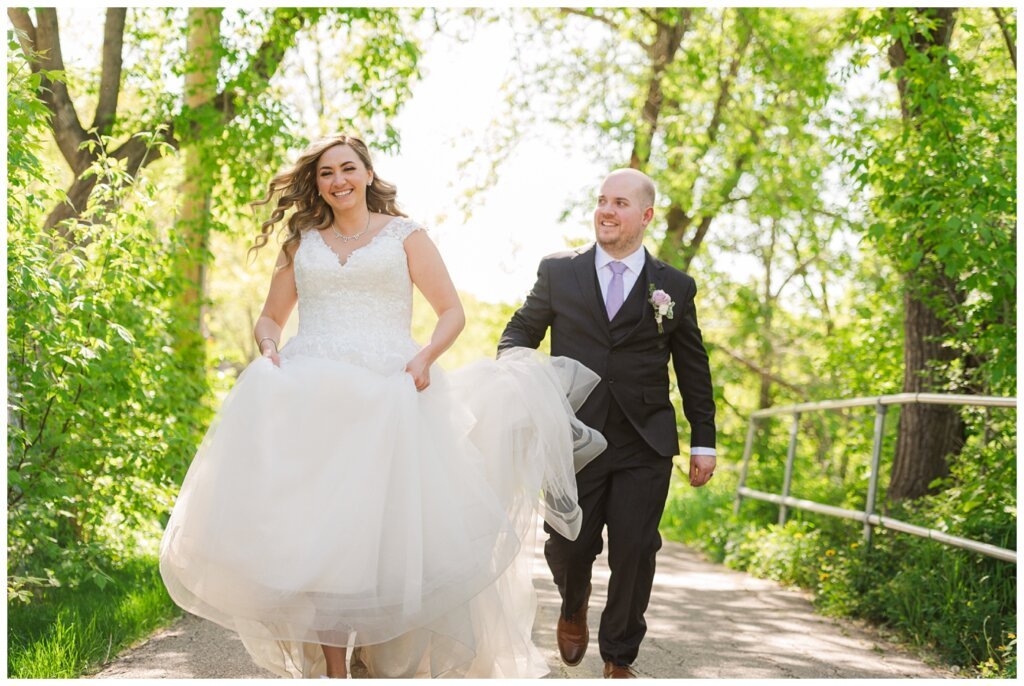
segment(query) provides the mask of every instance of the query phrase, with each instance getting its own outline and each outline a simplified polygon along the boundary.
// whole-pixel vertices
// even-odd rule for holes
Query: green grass
[[[180,611],[172,602],[162,584],[155,558],[140,558],[128,562],[110,573],[111,581],[102,590],[93,584],[84,584],[76,588],[56,588],[29,604],[8,605],[8,677],[13,678],[75,678],[96,670],[120,651],[180,615]]]

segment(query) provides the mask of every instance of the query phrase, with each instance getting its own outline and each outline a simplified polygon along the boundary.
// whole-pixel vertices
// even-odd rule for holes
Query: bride
[[[242,372],[205,436],[185,478],[160,547],[160,571],[171,596],[182,608],[236,631],[257,664],[279,675],[298,677],[345,677],[355,649],[372,676],[538,677],[549,670],[530,638],[536,607],[530,572],[536,510],[565,537],[575,538],[581,525],[574,472],[604,449],[604,438],[579,423],[573,415],[599,379],[574,361],[520,349],[446,374],[432,365],[460,334],[465,322],[462,306],[438,251],[421,227],[396,207],[396,188],[376,175],[365,143],[351,136],[337,135],[313,143],[290,168],[272,179],[263,205],[279,197],[252,250],[265,247],[277,224],[291,211],[267,299],[253,332],[262,354]],[[430,342],[420,347],[410,336],[413,284],[421,291],[439,317]],[[299,332],[279,351],[282,330],[297,303]]]

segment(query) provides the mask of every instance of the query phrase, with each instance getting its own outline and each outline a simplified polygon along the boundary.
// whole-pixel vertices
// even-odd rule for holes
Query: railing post
[[[782,498],[784,499],[789,496],[798,435],[800,413],[796,412],[793,416],[793,422],[791,430],[790,440],[785,468]],[[787,508],[784,502],[780,505],[779,518],[778,522],[780,526],[785,524],[787,513]]]
[[[879,468],[887,406],[879,402],[876,407],[871,467],[867,498],[865,506],[864,531],[863,533],[866,545],[870,546],[872,538],[873,527],[869,521],[870,516],[874,514],[879,476]]]
[[[741,473],[738,486],[734,507],[734,514],[738,516],[742,500],[741,489],[745,486],[748,473],[749,464],[752,454],[752,447],[755,431],[756,417],[751,417],[749,421],[743,456]]]

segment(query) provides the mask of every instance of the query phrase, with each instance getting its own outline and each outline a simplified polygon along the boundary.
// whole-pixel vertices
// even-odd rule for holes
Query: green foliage
[[[714,480],[697,490],[690,487],[684,473],[677,470],[671,482],[669,495],[660,525],[661,531],[672,539],[689,542],[700,541],[700,548],[715,562],[723,562],[730,542],[734,538],[740,521],[731,516],[734,500],[733,495],[739,474],[726,463],[721,463],[716,469]],[[676,458],[677,462],[685,466],[685,459]],[[768,516],[767,507],[763,515]]]
[[[41,126],[47,115],[47,107],[35,96],[44,75],[52,79],[59,78],[60,73],[52,72],[32,74],[27,63],[20,56],[20,46],[10,31],[8,37],[8,54],[12,58],[8,60],[8,82],[7,94],[8,132],[19,135],[8,135],[7,148],[8,188],[8,225],[26,221],[28,217],[41,211],[48,199],[45,193],[29,188],[34,184],[45,184],[47,180],[38,152],[41,146]]]
[[[1010,63],[990,9],[957,9],[953,39],[948,48],[937,44],[921,50],[914,37],[932,35],[936,22],[934,11],[900,8],[849,14],[850,27],[862,41],[853,64],[873,65],[872,56],[898,43],[908,57],[882,74],[902,87],[901,115],[890,108],[861,113],[852,127],[836,137],[861,188],[870,193],[874,218],[866,228],[865,236],[907,276],[907,287],[919,293],[949,327],[950,335],[942,342],[960,358],[944,371],[953,389],[992,394],[1013,394],[1016,383],[1016,72]]]
[[[181,614],[164,589],[155,558],[127,559],[111,570],[111,582],[103,589],[88,586],[73,590],[65,588],[50,590],[41,601],[30,605],[14,604],[8,609],[8,677],[13,678],[79,678],[115,656],[122,650]]]
[[[861,616],[886,625],[916,644],[932,646],[952,664],[965,666],[983,674],[995,670],[1002,677],[1014,676],[1016,668],[1015,655],[1007,654],[1004,648],[1014,638],[1016,623],[1016,571],[1011,564],[922,539],[884,530],[876,531],[871,548],[867,548],[852,535],[830,540],[831,557],[803,557],[804,565],[821,564],[820,582],[806,587],[815,590],[817,602],[826,612]],[[894,512],[890,516],[921,523],[928,513]]]
[[[152,550],[158,530],[156,519],[168,507],[171,491],[197,441],[196,427],[204,421],[206,410],[167,390],[192,389],[202,396],[201,383],[179,371],[168,332],[168,313],[175,290],[167,275],[170,254],[177,248],[172,238],[159,235],[149,214],[154,188],[147,179],[127,179],[123,164],[102,154],[88,172],[98,178],[92,201],[79,221],[67,227],[68,238],[40,231],[42,207],[51,199],[37,183],[42,169],[38,156],[44,110],[33,104],[35,85],[20,54],[12,50],[8,98],[29,104],[10,119],[10,138],[18,141],[18,155],[10,159],[8,198],[13,211],[8,228],[8,596],[27,603],[37,588],[89,582],[101,588],[109,582],[108,562],[135,553],[140,544]]]
[[[1012,564],[909,535],[876,528],[870,548],[864,545],[861,524],[791,509],[785,526],[778,526],[776,505],[746,499],[738,516],[733,514],[737,469],[725,461],[710,485],[692,490],[680,480],[674,484],[661,526],[667,536],[700,547],[714,560],[748,572],[813,591],[816,603],[825,613],[866,618],[896,631],[904,640],[936,650],[946,660],[982,676],[1014,677],[1016,673],[1016,568]],[[886,516],[1010,549],[1016,549],[1016,437],[1013,411],[964,411],[971,439],[953,464],[943,489],[933,496],[901,504]],[[862,509],[867,486],[867,461],[870,454],[870,422],[852,418],[827,420],[843,452],[854,453],[841,473],[835,460],[819,461],[820,438],[813,432],[802,433],[792,493],[797,497],[852,509]],[[765,436],[754,451],[747,484],[759,490],[779,492],[787,440],[786,422],[764,428]],[[889,422],[883,455],[893,455],[894,422]],[[883,476],[889,461],[883,458]],[[983,426],[988,423],[988,441]]]
[[[910,53],[906,65],[881,75],[892,85],[906,79],[910,120],[898,110],[895,87],[836,101],[823,125],[862,195],[846,211],[867,238],[855,249],[822,240],[820,275],[808,280],[799,270],[781,272],[803,282],[802,299],[771,298],[771,275],[808,251],[797,225],[775,225],[787,207],[763,205],[765,232],[731,243],[711,242],[704,292],[720,329],[708,332],[720,419],[720,478],[702,490],[675,487],[662,526],[673,537],[702,547],[714,560],[815,591],[818,604],[828,612],[866,617],[896,629],[907,639],[937,649],[944,658],[984,676],[1015,676],[1016,579],[1013,565],[903,534],[878,531],[870,551],[863,546],[859,524],[794,511],[780,528],[775,505],[746,499],[737,518],[730,507],[737,478],[727,459],[741,455],[748,411],[764,401],[764,377],[751,376],[751,362],[792,386],[772,382],[769,403],[898,393],[902,379],[903,288],[942,282],[950,287],[928,293],[931,305],[949,325],[947,344],[959,357],[945,371],[951,390],[1012,395],[1016,387],[1015,286],[1016,80],[990,10],[961,9],[951,46]],[[1004,547],[1015,548],[1016,516],[1015,415],[1010,411],[964,409],[967,444],[951,465],[951,477],[933,484],[939,493],[887,514],[893,517]],[[852,509],[863,508],[868,484],[872,412],[850,411],[803,415],[794,470],[793,496]],[[850,61],[837,70],[844,84],[880,63],[891,44],[928,30],[929,15],[905,9],[846,12],[845,36],[856,36]],[[746,485],[773,493],[781,489],[790,418],[764,421],[756,436]],[[760,275],[743,283],[714,267],[748,255],[761,256]],[[896,411],[889,413],[883,446],[883,465],[894,452]],[[880,491],[885,492],[888,467],[883,466]],[[845,37],[834,45],[847,51],[851,42]]]

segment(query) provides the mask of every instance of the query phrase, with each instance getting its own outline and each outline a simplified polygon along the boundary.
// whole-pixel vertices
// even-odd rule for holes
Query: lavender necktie
[[[624,285],[622,276],[627,267],[623,262],[613,261],[608,263],[609,268],[613,271],[613,275],[608,287],[606,302],[606,308],[609,320],[612,320],[622,305],[624,300]]]

